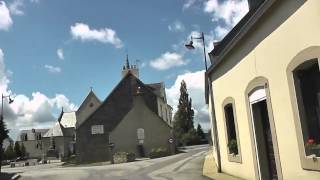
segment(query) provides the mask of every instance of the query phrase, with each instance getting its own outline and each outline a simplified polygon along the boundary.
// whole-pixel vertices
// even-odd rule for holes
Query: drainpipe
[[[208,81],[209,90],[208,90],[210,94],[211,111],[212,123],[213,127],[212,125],[213,134],[215,141],[214,143],[216,148],[217,155],[218,173],[221,173],[221,159],[220,148],[219,144],[218,131],[216,117],[214,105],[214,100],[213,96],[212,83],[211,78],[206,71],[206,75],[209,82]]]

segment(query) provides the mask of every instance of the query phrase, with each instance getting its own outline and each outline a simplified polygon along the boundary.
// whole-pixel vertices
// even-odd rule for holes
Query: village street
[[[196,179],[199,180],[208,178],[202,176],[202,168],[205,156],[209,149],[207,145],[203,146],[195,146],[186,148],[186,153],[183,153],[172,156],[161,158],[114,165],[92,166],[70,167],[63,167],[59,165],[42,166],[40,165],[35,167],[13,168],[7,168],[3,169],[3,172],[13,173],[18,173],[22,176],[18,179],[26,180],[33,179],[38,180],[42,179],[51,180],[59,179],[76,180],[83,180],[88,179],[92,180],[99,179],[122,180],[146,180],[150,179],[159,180],[172,180],[170,179],[179,180],[192,180]]]

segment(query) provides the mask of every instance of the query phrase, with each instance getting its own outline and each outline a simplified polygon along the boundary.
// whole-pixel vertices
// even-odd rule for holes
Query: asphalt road
[[[209,179],[202,176],[202,169],[204,158],[208,150],[209,146],[194,146],[186,148],[186,153],[183,153],[172,156],[161,158],[114,165],[93,166],[75,167],[63,167],[59,165],[41,166],[18,168],[14,168],[4,169],[4,171],[11,172],[18,172],[22,177],[18,179],[27,180],[65,180],[98,180],[102,179],[111,180],[207,180]]]

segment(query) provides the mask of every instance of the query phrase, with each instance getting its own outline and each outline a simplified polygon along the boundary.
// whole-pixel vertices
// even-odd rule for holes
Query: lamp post
[[[191,35],[191,41],[187,44],[185,46],[186,48],[192,50],[196,48],[193,46],[193,42],[194,38],[196,40],[200,40],[202,41],[203,49],[205,63],[205,67],[206,71],[208,70],[207,63],[206,53],[205,46],[205,41],[204,34],[202,31],[200,37],[192,37]]]
[[[4,115],[3,116],[4,110],[4,99],[7,98],[9,99],[9,104],[13,103],[14,100],[9,96],[11,95],[6,96],[2,94],[1,97],[1,112],[0,121],[3,121],[0,123],[3,123],[3,125],[4,125]],[[2,145],[4,138],[1,138],[0,147],[0,174],[1,172],[2,156],[3,152],[2,154]],[[3,126],[3,128],[5,127]],[[2,129],[4,130],[6,129],[4,129]],[[5,135],[4,137],[6,137]]]
[[[205,75],[205,77],[208,84],[208,91],[210,94],[211,107],[212,125],[213,134],[215,141],[214,141],[217,153],[218,172],[221,172],[221,159],[219,143],[218,134],[217,124],[215,115],[214,102],[212,90],[211,79],[208,75]],[[205,45],[205,39],[204,34],[202,31],[200,37],[192,37],[191,35],[191,40],[188,44],[184,44],[186,48],[192,50],[196,48],[193,45],[193,40],[200,40],[202,41],[205,64],[205,68],[206,70],[205,74],[207,73],[208,68],[207,63],[207,59]]]

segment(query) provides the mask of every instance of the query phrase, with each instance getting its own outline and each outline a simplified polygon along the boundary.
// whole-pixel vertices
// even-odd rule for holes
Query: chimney
[[[248,0],[249,10],[250,11],[251,11],[259,7],[265,0]]]

